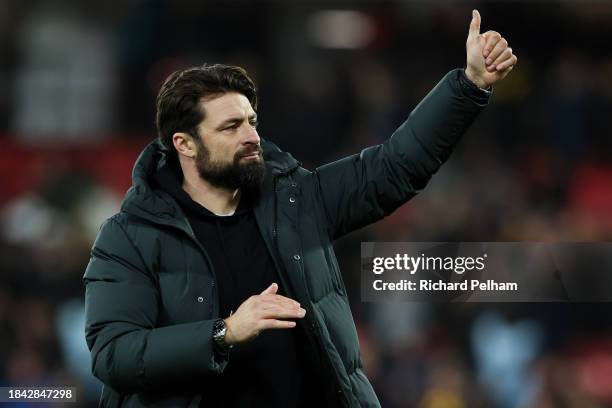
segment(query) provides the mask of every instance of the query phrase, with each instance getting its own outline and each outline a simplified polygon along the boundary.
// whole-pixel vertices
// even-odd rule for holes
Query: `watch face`
[[[217,341],[223,341],[225,334],[226,329],[224,321],[221,319],[219,319],[215,321],[213,328],[213,338]]]

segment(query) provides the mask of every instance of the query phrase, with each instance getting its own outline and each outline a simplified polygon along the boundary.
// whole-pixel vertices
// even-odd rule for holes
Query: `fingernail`
[[[299,313],[302,317],[304,315],[306,314],[306,310],[302,308],[300,308]]]
[[[486,60],[486,64],[489,65],[493,62],[492,61],[490,58]]]

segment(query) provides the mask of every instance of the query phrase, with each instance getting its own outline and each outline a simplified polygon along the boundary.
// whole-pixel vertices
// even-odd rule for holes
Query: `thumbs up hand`
[[[478,11],[474,10],[472,14],[472,18],[466,43],[467,59],[467,66],[465,71],[468,78],[477,85],[482,88],[486,88],[507,76],[517,63],[517,58],[513,53],[506,40],[498,32],[492,31],[488,31],[482,34],[480,32],[481,17]]]

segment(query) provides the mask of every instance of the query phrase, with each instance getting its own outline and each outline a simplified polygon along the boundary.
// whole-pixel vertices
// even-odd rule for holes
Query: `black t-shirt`
[[[229,363],[222,375],[210,378],[203,386],[203,397],[201,407],[217,406],[236,407],[278,407],[323,406],[320,401],[312,401],[322,395],[318,390],[316,375],[313,370],[319,371],[306,361],[304,350],[306,339],[301,326],[292,329],[266,330],[249,343],[237,345],[230,351]],[[213,265],[218,288],[220,316],[225,318],[250,296],[259,294],[274,281],[279,285],[279,294],[286,295],[256,222],[251,197],[242,196],[234,214],[230,216],[217,216],[193,200],[182,188],[182,172],[178,166],[167,164],[154,175],[155,184],[175,198],[185,213],[197,238],[205,249]]]

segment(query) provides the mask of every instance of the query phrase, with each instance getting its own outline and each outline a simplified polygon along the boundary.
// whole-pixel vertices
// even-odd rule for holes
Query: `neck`
[[[214,186],[205,180],[201,178],[195,166],[185,165],[181,162],[181,167],[184,175],[182,187],[193,200],[207,209],[216,215],[226,215],[233,214],[237,207],[240,199],[240,189],[227,189]]]

